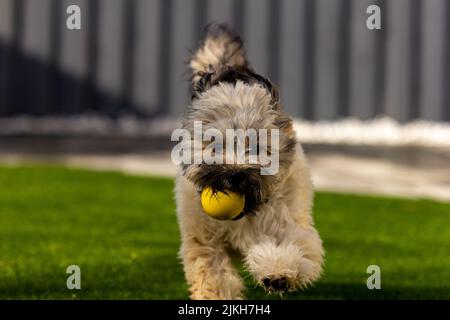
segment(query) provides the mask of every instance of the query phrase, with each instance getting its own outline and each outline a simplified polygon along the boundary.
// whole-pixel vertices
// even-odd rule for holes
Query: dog
[[[268,294],[290,292],[305,288],[319,278],[322,272],[324,253],[321,239],[314,225],[312,214],[313,190],[309,169],[303,151],[296,137],[291,117],[286,114],[281,105],[278,89],[271,81],[253,71],[246,58],[242,41],[230,28],[223,24],[214,24],[206,27],[206,33],[198,48],[192,55],[189,62],[192,73],[191,83],[192,101],[181,121],[181,128],[193,133],[195,121],[201,121],[204,127],[211,128],[224,132],[228,129],[256,129],[279,130],[278,148],[271,152],[278,152],[279,168],[275,175],[262,175],[260,163],[212,164],[200,163],[182,163],[176,177],[175,192],[177,215],[181,237],[180,257],[182,261],[191,299],[244,299],[245,291],[243,280],[234,265],[236,255],[242,260],[244,268],[253,276],[256,283],[265,289]],[[210,185],[215,191],[230,190],[245,197],[245,205],[243,211],[236,219],[223,221],[212,218],[203,211],[201,204],[201,190]],[[271,149],[271,145],[267,145],[259,149]]]

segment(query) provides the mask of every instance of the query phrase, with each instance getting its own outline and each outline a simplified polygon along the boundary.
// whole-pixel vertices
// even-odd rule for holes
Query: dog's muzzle
[[[214,190],[219,191],[230,190],[239,194],[242,194],[245,198],[245,205],[243,211],[236,217],[232,220],[238,220],[249,214],[254,214],[260,205],[267,200],[265,194],[263,187],[263,182],[260,174],[259,169],[247,168],[246,169],[232,168],[226,166],[214,165],[202,165],[201,169],[194,179],[194,183],[202,190],[209,185]]]

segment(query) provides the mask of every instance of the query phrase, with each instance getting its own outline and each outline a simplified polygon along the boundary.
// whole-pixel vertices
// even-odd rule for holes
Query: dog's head
[[[255,212],[261,204],[269,200],[272,192],[289,168],[294,156],[297,141],[293,130],[291,118],[285,114],[281,107],[277,88],[268,80],[245,68],[240,69],[225,67],[215,72],[203,74],[200,80],[193,86],[193,101],[182,122],[182,127],[190,132],[193,138],[195,134],[195,123],[201,121],[202,131],[205,135],[211,128],[222,134],[223,141],[216,141],[217,136],[210,140],[203,141],[197,145],[200,150],[193,151],[211,154],[222,159],[221,163],[204,161],[191,164],[183,164],[183,170],[185,177],[195,184],[200,193],[207,185],[218,191],[230,190],[244,195],[246,202],[243,214]],[[278,161],[276,170],[265,174],[263,169],[273,164],[266,162],[268,158]],[[256,140],[248,135],[250,131],[256,133]],[[233,129],[237,134],[229,136],[229,129]],[[231,144],[234,152],[229,152]],[[266,136],[260,132],[266,132]]]

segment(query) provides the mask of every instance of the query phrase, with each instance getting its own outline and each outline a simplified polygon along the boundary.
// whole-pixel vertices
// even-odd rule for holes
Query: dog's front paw
[[[248,270],[252,273],[257,283],[267,290],[270,293],[280,293],[290,291],[295,291],[305,287],[310,284],[320,276],[321,269],[320,265],[304,257],[300,248],[294,244],[275,245],[273,242],[267,241],[254,246],[249,250],[245,258],[245,262]]]

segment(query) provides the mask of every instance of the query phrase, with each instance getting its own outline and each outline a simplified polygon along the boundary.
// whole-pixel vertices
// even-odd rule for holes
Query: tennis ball
[[[245,203],[245,197],[239,194],[228,190],[218,191],[214,193],[211,187],[205,187],[201,195],[201,204],[203,209],[205,213],[214,218],[222,220],[232,219],[238,216],[242,211],[244,207]]]

